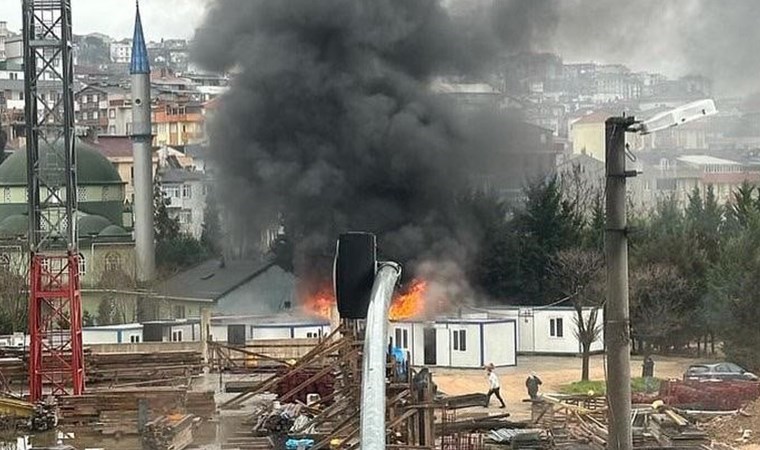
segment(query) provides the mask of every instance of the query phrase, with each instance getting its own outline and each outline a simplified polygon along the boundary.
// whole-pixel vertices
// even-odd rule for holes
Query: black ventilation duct
[[[352,319],[366,319],[371,292],[374,281],[376,269],[376,238],[374,234],[361,232],[348,232],[340,235],[337,246],[334,270],[334,281],[338,310],[341,318]]]

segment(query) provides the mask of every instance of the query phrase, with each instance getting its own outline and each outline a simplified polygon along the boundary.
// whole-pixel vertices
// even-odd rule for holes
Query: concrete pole
[[[151,145],[152,137],[150,110],[150,87],[149,74],[139,73],[131,75],[132,89],[133,139],[134,174],[134,222],[137,276],[139,282],[144,283],[155,279],[155,250],[153,220],[153,174]]]
[[[200,329],[201,351],[203,360],[204,370],[205,374],[209,369],[209,342],[211,319],[211,308],[203,305],[200,309]]]
[[[605,247],[607,278],[607,294],[605,338],[606,342],[607,382],[607,395],[609,406],[609,433],[607,449],[612,450],[632,450],[630,367],[630,335],[629,312],[626,201],[625,138],[626,129],[635,122],[632,117],[613,117],[606,120],[606,220]]]

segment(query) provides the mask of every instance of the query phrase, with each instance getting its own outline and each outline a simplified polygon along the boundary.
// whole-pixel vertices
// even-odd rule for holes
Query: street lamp
[[[607,273],[607,296],[605,336],[607,372],[607,394],[609,405],[609,428],[607,448],[611,450],[632,450],[631,415],[630,331],[629,314],[626,201],[626,179],[636,175],[636,171],[627,171],[625,167],[625,132],[648,134],[674,127],[717,113],[714,101],[708,99],[694,102],[656,115],[644,121],[636,121],[634,117],[610,117],[605,121],[606,143],[606,214],[605,253]]]

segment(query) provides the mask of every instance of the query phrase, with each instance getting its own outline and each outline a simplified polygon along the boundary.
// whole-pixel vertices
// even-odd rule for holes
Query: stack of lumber
[[[202,371],[202,358],[200,352],[190,351],[178,351],[174,352],[142,353],[88,353],[86,357],[87,381],[91,383],[108,382],[121,383],[192,376],[198,374]]]
[[[193,425],[195,420],[193,415],[185,414],[175,414],[177,415],[162,416],[155,419],[146,424],[141,436],[144,450],[181,450],[190,445],[193,441]]]
[[[236,436],[227,439],[227,441],[221,444],[221,450],[269,450],[275,448],[271,438],[266,437],[240,436]]]
[[[187,409],[187,393],[184,388],[162,387],[149,387],[151,388],[110,390],[70,397],[61,397],[59,401],[60,425],[86,425],[103,434],[136,434],[138,430],[139,411],[140,403],[144,402],[147,415],[146,420],[151,420],[166,414],[177,413],[193,413]],[[194,406],[203,409],[208,409],[208,405],[202,405],[199,400]]]
[[[186,395],[185,406],[186,410],[194,415],[204,419],[209,419],[213,417],[216,411],[216,406],[213,391],[189,391]]]
[[[710,444],[710,440],[705,432],[697,428],[684,418],[671,410],[665,410],[661,412],[650,414],[649,426],[649,430],[652,434],[662,446],[678,447],[683,448],[699,448]]]
[[[27,384],[27,371],[23,359],[19,357],[9,356],[0,357],[0,384],[5,384],[9,386],[15,386]]]

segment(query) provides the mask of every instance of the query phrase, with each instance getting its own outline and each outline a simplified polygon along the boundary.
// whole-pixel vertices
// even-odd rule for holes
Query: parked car
[[[744,369],[736,364],[728,362],[715,363],[693,364],[687,369],[683,376],[684,380],[703,380],[707,379],[730,380],[737,380],[758,381],[758,376]]]

